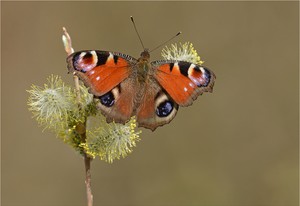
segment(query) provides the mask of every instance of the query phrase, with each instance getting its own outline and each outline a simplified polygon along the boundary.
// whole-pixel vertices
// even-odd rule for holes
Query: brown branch
[[[75,74],[74,72],[73,77],[73,78],[75,86],[76,99],[79,109],[82,109],[81,97],[80,90],[79,79]]]
[[[74,50],[72,47],[72,43],[71,38],[68,33],[65,27],[63,27],[63,31],[64,33],[62,37],[63,42],[64,44],[65,50],[69,56],[71,54],[75,51]]]
[[[87,199],[87,206],[93,206],[93,198],[91,186],[91,162],[92,158],[91,158],[83,151],[84,162],[85,168],[85,180]],[[68,33],[65,27],[63,27],[63,33],[64,31],[63,37],[62,37],[65,49],[65,50],[69,56],[71,54],[75,51],[72,47],[72,43],[71,38]],[[76,96],[76,99],[79,109],[82,109],[79,80],[75,73],[73,74],[74,80]],[[76,126],[76,130],[81,137],[81,140],[84,144],[86,141],[86,119],[84,123],[78,123]]]
[[[87,200],[88,206],[93,206],[93,196],[91,188],[91,158],[85,153],[84,152],[84,157],[85,171],[86,177],[85,182],[86,188]]]

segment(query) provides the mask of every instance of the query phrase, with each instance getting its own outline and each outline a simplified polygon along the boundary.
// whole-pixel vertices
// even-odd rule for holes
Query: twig
[[[85,168],[85,180],[87,199],[87,206],[93,206],[93,198],[91,186],[91,161],[92,159],[83,151],[84,162]],[[71,37],[69,35],[65,27],[63,27],[63,31],[64,33],[62,37],[65,49],[65,50],[69,56],[71,54],[75,51],[72,47]],[[78,104],[79,109],[82,109],[79,80],[75,73],[73,74],[75,87],[76,95],[76,100]],[[78,125],[76,125],[76,130],[81,137],[82,141],[82,142],[86,142],[86,119],[84,123],[78,123]]]
[[[74,50],[72,47],[71,37],[69,35],[65,27],[63,27],[63,31],[64,33],[62,37],[62,38],[64,45],[65,50],[69,56],[71,54],[75,51]]]
[[[86,186],[87,200],[88,206],[93,206],[93,197],[91,187],[91,170],[90,166],[91,162],[91,158],[85,153],[84,154],[84,159],[85,169],[86,177],[85,182]]]
[[[75,74],[74,72],[73,77],[73,78],[75,86],[76,99],[79,109],[83,109],[80,107],[82,107],[81,98],[80,90],[79,79]]]

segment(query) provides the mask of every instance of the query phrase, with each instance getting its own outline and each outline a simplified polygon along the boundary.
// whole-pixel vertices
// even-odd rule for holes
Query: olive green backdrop
[[[143,129],[142,139],[132,153],[126,158],[109,164],[97,159],[92,162],[92,182],[95,206],[197,206],[293,206],[298,205],[298,104],[299,12],[299,2],[1,2],[1,37],[2,69],[1,73],[2,125],[1,158],[2,206],[77,206],[86,204],[83,161],[80,155],[64,144],[51,133],[38,127],[26,105],[28,94],[25,90],[30,88],[31,83],[42,85],[50,74],[58,74],[67,82],[72,84],[72,76],[67,72],[65,59],[66,55],[61,41],[62,27],[66,26],[72,37],[75,50],[88,49],[97,49],[121,52],[138,57],[142,49],[129,18],[130,14],[134,16],[144,42],[147,47],[153,48],[179,31],[184,33],[173,42],[192,42],[207,66],[213,70],[217,76],[214,93],[201,96],[191,107],[181,108],[175,119],[169,124],[153,132]],[[153,60],[161,59],[158,49],[152,55]]]

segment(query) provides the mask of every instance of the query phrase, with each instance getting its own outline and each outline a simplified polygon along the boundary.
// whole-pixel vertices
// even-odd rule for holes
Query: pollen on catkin
[[[97,109],[93,99],[93,95],[89,93],[87,88],[83,85],[79,85],[80,106],[78,105],[78,101],[75,90],[68,86],[67,87],[59,76],[52,75],[47,79],[47,83],[43,87],[32,85],[30,90],[26,91],[29,93],[28,103],[29,109],[33,114],[33,116],[42,127],[54,131],[59,138],[72,147],[81,154],[85,153],[94,158],[98,156],[101,159],[111,163],[116,159],[127,156],[132,150],[139,138],[140,131],[136,131],[137,126],[135,118],[133,116],[125,125],[114,123],[107,123],[104,116]],[[84,133],[86,138],[82,140],[82,134]]]
[[[94,158],[98,156],[100,159],[110,163],[112,163],[114,160],[126,157],[132,150],[136,145],[136,142],[140,140],[139,136],[142,131],[136,131],[137,126],[135,117],[132,117],[125,125],[112,122],[113,123],[107,123],[104,117],[98,115],[94,117],[89,117],[87,121],[89,127],[87,127],[87,137],[86,142],[81,145],[87,153]],[[94,123],[88,123],[92,121]]]
[[[171,44],[171,46],[169,47],[167,46],[163,49],[161,54],[164,59],[169,60],[174,60],[185,61],[200,65],[204,63],[201,59],[197,52],[193,46],[193,44],[189,42],[184,42],[186,43],[179,43],[179,45],[175,44]]]
[[[43,87],[32,85],[30,90],[26,90],[30,94],[27,103],[31,112],[32,112],[34,117],[40,125],[46,128],[57,130],[67,125],[67,120],[68,112],[74,108],[74,106],[70,100],[72,96],[71,87],[65,85],[59,76],[52,75],[47,79],[47,83]]]

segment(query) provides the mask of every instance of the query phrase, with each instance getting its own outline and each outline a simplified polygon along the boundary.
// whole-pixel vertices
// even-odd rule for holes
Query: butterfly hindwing
[[[134,112],[135,104],[134,100],[136,95],[136,86],[133,78],[128,78],[123,81],[117,86],[107,93],[101,96],[98,96],[94,95],[94,99],[96,103],[97,108],[101,110],[103,115],[107,117],[106,118],[107,122],[111,122],[114,121],[118,123],[124,123],[129,120],[133,113]]]
[[[177,61],[167,60],[165,61],[157,61],[151,63],[154,68],[155,72],[155,78],[159,83],[166,91],[179,106],[189,106],[198,96],[204,92],[212,92],[213,87],[215,79],[215,74],[210,70],[202,66],[187,62],[181,61]]]
[[[160,86],[155,79],[150,78],[145,86],[145,91],[141,103],[138,108],[136,113],[137,117],[137,121],[140,126],[150,129],[153,131],[159,126],[169,123],[175,116],[178,110],[178,105]]]

